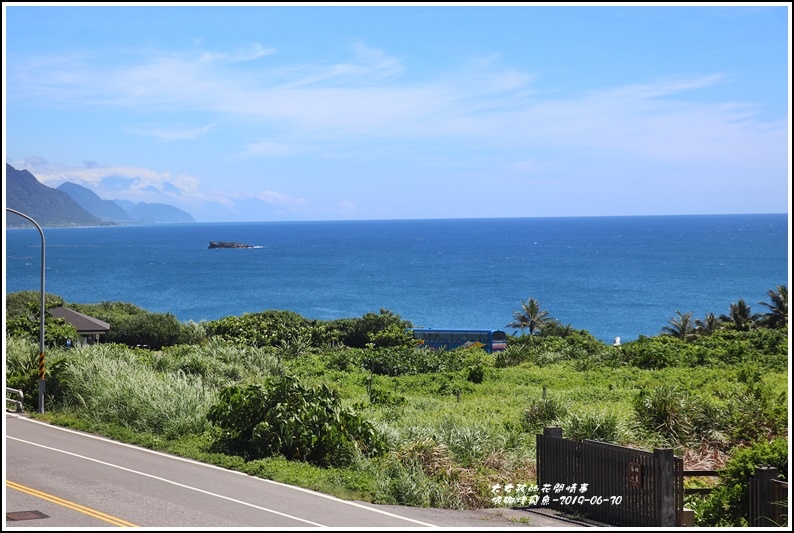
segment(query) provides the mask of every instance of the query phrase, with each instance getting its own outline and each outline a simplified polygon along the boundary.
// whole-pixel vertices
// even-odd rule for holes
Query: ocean
[[[45,291],[75,303],[128,302],[154,313],[171,313],[181,321],[206,321],[268,310],[289,310],[311,319],[355,318],[386,308],[418,327],[496,329],[517,332],[506,326],[528,298],[536,298],[551,317],[609,343],[618,335],[622,342],[659,334],[678,310],[702,319],[707,313],[728,314],[730,305],[743,298],[755,313],[767,311],[759,302],[770,302],[767,291],[788,283],[789,267],[788,214],[534,218],[227,223],[68,228],[45,228]],[[5,248],[5,293],[40,290],[41,239],[37,229],[6,229]],[[208,249],[210,241],[237,241],[255,246],[247,249]]]

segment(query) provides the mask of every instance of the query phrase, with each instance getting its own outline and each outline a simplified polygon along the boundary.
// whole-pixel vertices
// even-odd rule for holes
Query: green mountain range
[[[82,186],[68,182],[62,184],[56,189],[43,185],[28,170],[18,170],[6,163],[6,207],[24,214],[36,221],[41,227],[95,226],[129,224],[186,223],[195,222],[192,215],[174,206],[166,204],[140,202],[136,204],[124,201],[124,206],[113,200],[103,200],[92,191]],[[32,224],[23,217],[7,212],[6,221],[7,227],[28,227]]]

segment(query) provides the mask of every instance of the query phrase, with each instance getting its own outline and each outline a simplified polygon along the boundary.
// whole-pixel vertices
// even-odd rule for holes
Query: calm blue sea
[[[46,247],[45,292],[62,296],[67,302],[96,303],[103,301],[127,301],[152,312],[171,313],[182,321],[201,321],[274,309],[293,311],[309,319],[351,318],[388,308],[416,326],[506,329],[523,300],[538,298],[550,316],[607,342],[619,335],[623,341],[659,334],[678,310],[703,318],[707,312],[728,313],[730,304],[743,298],[755,313],[767,310],[757,302],[769,300],[767,291],[788,283],[788,214],[736,215],[426,220],[321,222],[216,223],[88,228],[44,228]],[[23,290],[40,291],[41,239],[37,229],[6,230],[6,294]],[[207,249],[210,241],[238,241],[256,246],[250,249]]]

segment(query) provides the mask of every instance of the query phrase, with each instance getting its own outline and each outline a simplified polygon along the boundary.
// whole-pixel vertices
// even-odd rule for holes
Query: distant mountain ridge
[[[82,186],[70,182],[66,182],[58,186],[56,190],[62,191],[67,194],[81,207],[98,218],[109,221],[126,222],[130,222],[132,219],[127,211],[114,201],[102,199],[92,191]]]
[[[104,220],[118,222],[123,224],[146,223],[186,223],[195,222],[194,218],[188,213],[169,204],[140,202],[136,203],[127,201],[103,200],[88,188],[69,182],[65,182],[56,189],[68,193],[83,209]]]
[[[110,225],[98,217],[85,210],[66,193],[43,185],[29,172],[25,170],[20,171],[6,163],[6,207],[22,213],[33,219],[40,226],[87,226]],[[7,212],[6,221],[8,227],[29,227],[31,223],[23,218]]]
[[[105,200],[101,198],[88,188],[69,182],[63,183],[56,189],[43,185],[27,170],[18,170],[6,163],[6,206],[29,216],[42,226],[87,226],[133,224],[186,223],[196,222],[193,216],[185,211],[169,204]],[[19,227],[31,224],[17,216],[10,216],[6,218],[8,227]]]
[[[135,222],[146,223],[191,223],[196,220],[188,213],[174,206],[168,204],[140,202],[127,211]]]

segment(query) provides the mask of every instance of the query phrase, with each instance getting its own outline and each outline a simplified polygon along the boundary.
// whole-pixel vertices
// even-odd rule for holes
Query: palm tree
[[[709,335],[719,328],[719,320],[714,313],[707,313],[703,320],[695,320],[695,331],[702,334]]]
[[[672,317],[669,321],[669,326],[661,327],[662,334],[676,337],[686,341],[694,335],[694,330],[692,318],[692,312],[688,312],[684,314],[677,310],[676,311],[677,317]]]
[[[730,315],[720,315],[720,321],[724,323],[732,324],[737,331],[747,331],[752,328],[759,317],[759,315],[751,313],[751,309],[742,298],[735,303],[730,305]]]
[[[528,328],[530,336],[534,334],[535,330],[541,329],[544,324],[552,320],[548,315],[548,311],[541,309],[541,302],[535,299],[530,297],[526,302],[522,302],[520,311],[514,311],[514,320],[505,327],[517,328],[523,330]]]
[[[787,287],[784,285],[777,285],[777,291],[771,289],[767,291],[772,303],[764,302],[757,302],[766,307],[770,310],[761,316],[759,324],[766,327],[775,328],[780,328],[788,326],[788,304]]]
[[[571,335],[574,331],[573,326],[569,324],[564,325],[556,319],[548,319],[545,323],[540,333],[542,336],[565,337]]]

